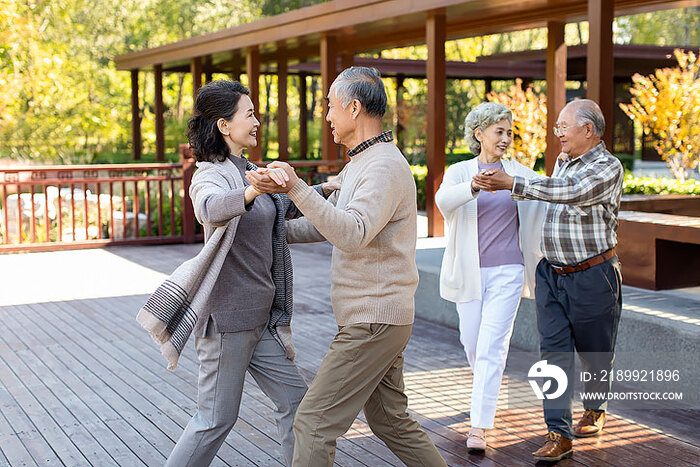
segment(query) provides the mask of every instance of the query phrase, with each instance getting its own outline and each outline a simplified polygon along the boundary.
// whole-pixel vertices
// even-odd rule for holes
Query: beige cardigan
[[[468,161],[460,162],[449,167],[444,175],[442,184],[436,194],[436,203],[445,218],[447,242],[441,267],[440,282],[440,294],[443,299],[458,303],[481,299],[480,263],[478,241],[477,210],[476,200],[478,193],[472,195],[471,184],[472,177],[478,173],[478,162],[475,158]],[[543,254],[540,247],[545,210],[545,204],[539,201],[517,200],[517,206],[519,221],[519,238],[524,260],[524,284],[522,296],[527,297],[534,297],[535,269]],[[518,175],[526,178],[541,177],[537,173],[517,162],[509,160],[502,160],[504,171],[510,175]]]

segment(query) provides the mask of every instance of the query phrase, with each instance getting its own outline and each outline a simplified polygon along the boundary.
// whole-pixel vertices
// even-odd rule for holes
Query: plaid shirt
[[[534,199],[548,202],[544,227],[542,248],[544,256],[549,262],[559,265],[573,265],[614,247],[617,243],[616,229],[618,224],[617,217],[619,208],[623,176],[623,168],[619,160],[609,153],[602,142],[578,158],[559,158],[551,178],[533,179],[528,180],[518,176],[514,176],[513,195],[515,199]]]
[[[393,135],[391,130],[388,130],[375,137],[369,139],[364,141],[355,147],[347,151],[347,155],[351,157],[362,152],[372,146],[378,143],[385,142],[393,142]]]

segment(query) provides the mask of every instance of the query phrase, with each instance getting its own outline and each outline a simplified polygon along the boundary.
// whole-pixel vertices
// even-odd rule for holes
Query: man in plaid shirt
[[[562,151],[551,178],[531,179],[510,176],[501,171],[480,174],[474,177],[475,187],[488,190],[510,190],[514,199],[534,199],[549,202],[543,232],[542,248],[544,255],[536,270],[536,302],[541,358],[560,367],[568,374],[567,390],[558,399],[543,399],[544,414],[548,429],[544,446],[533,454],[537,460],[555,461],[572,456],[572,435],[579,437],[595,436],[601,432],[605,421],[606,399],[584,401],[585,413],[574,429],[572,423],[574,348],[579,354],[583,369],[598,376],[584,385],[585,392],[609,393],[611,381],[601,381],[601,376],[609,374],[612,368],[615,342],[622,304],[620,265],[614,249],[617,243],[616,229],[623,174],[621,162],[607,151],[601,139],[605,126],[603,115],[598,105],[590,100],[578,100],[569,103],[561,112],[554,130],[560,140]]]

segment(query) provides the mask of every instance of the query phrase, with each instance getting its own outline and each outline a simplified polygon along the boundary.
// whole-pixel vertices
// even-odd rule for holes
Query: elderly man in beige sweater
[[[362,409],[373,432],[408,466],[446,466],[444,461],[427,435],[408,413],[403,377],[403,351],[410,339],[414,317],[414,298],[418,277],[415,261],[416,231],[416,189],[408,163],[394,143],[391,131],[383,132],[381,120],[386,108],[386,93],[378,71],[372,68],[353,67],[343,71],[330,88],[327,120],[331,125],[335,142],[349,147],[350,161],[337,177],[341,188],[326,199],[298,178],[291,167],[283,163],[270,164],[268,173],[249,173],[248,178],[258,190],[286,192],[305,217],[288,223],[289,242],[329,241],[334,246],[331,267],[331,301],[339,330],[296,414],[294,429],[296,439],[293,466],[333,466],[337,438],[346,432]]]

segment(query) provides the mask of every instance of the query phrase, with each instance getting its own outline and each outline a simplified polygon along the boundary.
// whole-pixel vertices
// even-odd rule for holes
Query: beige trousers
[[[445,462],[437,451],[433,443],[417,422],[407,412],[407,398],[404,392],[403,371],[403,351],[411,336],[412,325],[398,326],[394,325],[361,323],[341,327],[322,362],[315,378],[298,408],[294,424],[295,445],[293,467],[332,467],[335,455],[336,439],[348,430],[359,413],[363,409],[370,428],[407,466],[446,466]]]

